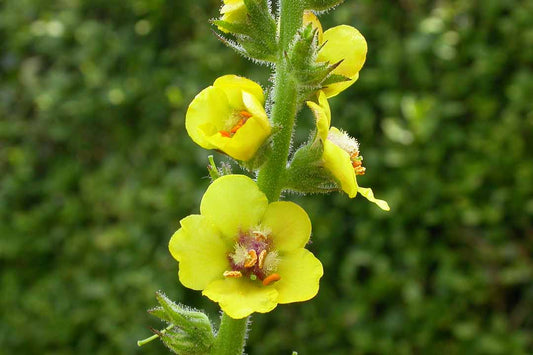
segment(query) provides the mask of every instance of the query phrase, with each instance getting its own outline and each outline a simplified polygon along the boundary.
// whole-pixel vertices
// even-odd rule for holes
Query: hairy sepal
[[[311,23],[301,29],[297,34],[289,50],[286,54],[287,60],[290,66],[292,74],[298,83],[299,99],[301,101],[311,97],[319,90],[327,84],[348,80],[350,79],[336,75],[331,75],[332,71],[342,62],[332,63],[315,61],[320,47],[318,44],[318,35],[317,30],[313,28]]]
[[[215,339],[212,325],[207,315],[200,311],[179,305],[175,303],[168,298],[161,292],[156,292],[156,298],[160,306],[148,311],[148,312],[173,326],[169,329],[162,331],[154,330],[154,333],[158,334],[160,338],[167,347],[175,353],[184,354],[203,354],[207,352],[213,344]]]
[[[267,1],[263,0],[243,0],[248,12],[246,22],[239,23],[235,23],[219,20],[210,21],[219,28],[236,37],[234,42],[218,34],[216,35],[222,42],[242,55],[254,61],[265,62],[275,62],[276,60],[278,51],[276,22],[271,12]]]
[[[292,160],[286,174],[285,183],[285,190],[300,193],[327,193],[341,190],[340,186],[334,177],[324,168],[322,159],[323,147],[321,141],[315,140],[314,142],[301,147],[295,152]]]

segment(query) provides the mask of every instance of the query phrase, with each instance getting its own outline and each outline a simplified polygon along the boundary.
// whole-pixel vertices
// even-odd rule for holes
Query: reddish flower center
[[[231,269],[224,272],[224,276],[230,278],[235,278],[246,277],[255,280],[259,279],[266,286],[280,279],[280,275],[275,272],[279,263],[278,254],[273,248],[271,240],[268,233],[256,230],[252,230],[247,232],[240,232],[239,237],[235,245],[233,252],[228,255],[228,259]]]

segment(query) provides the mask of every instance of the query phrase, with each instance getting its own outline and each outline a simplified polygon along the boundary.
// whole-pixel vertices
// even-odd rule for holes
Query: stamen
[[[366,168],[364,167],[354,167],[355,173],[357,175],[364,175],[366,171]]]
[[[265,278],[262,282],[265,287],[273,282],[277,281],[281,279],[280,275],[276,273],[274,273]]]
[[[245,118],[249,118],[253,116],[250,112],[243,110],[239,112],[239,115],[243,116]]]
[[[229,132],[224,130],[219,131],[220,134],[224,137],[231,138],[246,122],[253,115],[246,111],[240,111],[239,114],[242,118],[238,120],[236,124],[231,128]]]
[[[256,240],[261,241],[266,241],[267,239],[267,238],[263,232],[259,231],[252,231],[252,234],[255,236]]]
[[[263,268],[264,264],[265,256],[267,255],[267,251],[266,250],[262,250],[258,258],[258,266],[261,270]]]
[[[355,171],[355,174],[358,175],[364,175],[366,170],[367,169],[362,166],[363,157],[361,156],[359,156],[359,151],[357,151],[351,155],[350,158],[352,162],[352,165]]]
[[[239,120],[235,126],[231,128],[230,132],[233,134],[235,134],[238,130],[239,129],[245,124],[248,118],[243,118]]]
[[[242,277],[242,273],[239,271],[225,271],[223,274],[224,277],[231,278],[238,278]]]
[[[254,266],[257,262],[257,254],[255,250],[252,249],[248,251],[248,256],[246,261],[244,265],[245,268],[249,268]]]

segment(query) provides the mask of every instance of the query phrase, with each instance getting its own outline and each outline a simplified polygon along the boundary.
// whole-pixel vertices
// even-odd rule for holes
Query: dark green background
[[[533,352],[533,2],[525,0],[443,1],[409,0],[351,0],[321,18],[325,28],[344,23],[358,27],[369,42],[369,56],[356,85],[332,100],[333,124],[359,138],[368,173],[358,181],[389,202],[393,210],[387,214],[358,196],[354,201],[341,194],[322,196],[287,196],[305,207],[314,223],[311,249],[323,262],[325,273],[318,296],[308,303],[280,306],[268,315],[255,315],[247,349],[250,354],[353,354],[524,354]],[[216,40],[207,19],[218,16],[219,0],[1,0],[0,5],[0,354],[162,354],[167,351],[157,341],[137,350],[136,340],[150,335],[148,328],[162,325],[144,311],[155,304],[154,292],[161,289],[177,301],[206,310],[217,320],[218,308],[197,292],[184,289],[178,282],[176,262],[170,257],[166,245],[181,218],[196,212],[207,185],[206,152],[193,143],[184,130],[184,113],[193,96],[222,74],[240,74],[268,86],[269,68],[254,66]],[[312,117],[305,108],[300,116],[299,143],[312,125]]]

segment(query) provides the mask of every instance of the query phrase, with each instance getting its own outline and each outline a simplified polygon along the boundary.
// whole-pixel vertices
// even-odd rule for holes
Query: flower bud
[[[168,298],[161,292],[156,292],[156,298],[161,306],[148,311],[153,315],[169,323],[169,327],[162,331],[154,331],[160,338],[167,347],[176,353],[183,354],[200,354],[207,353],[215,340],[213,329],[210,320],[203,312],[185,307],[175,303]]]

